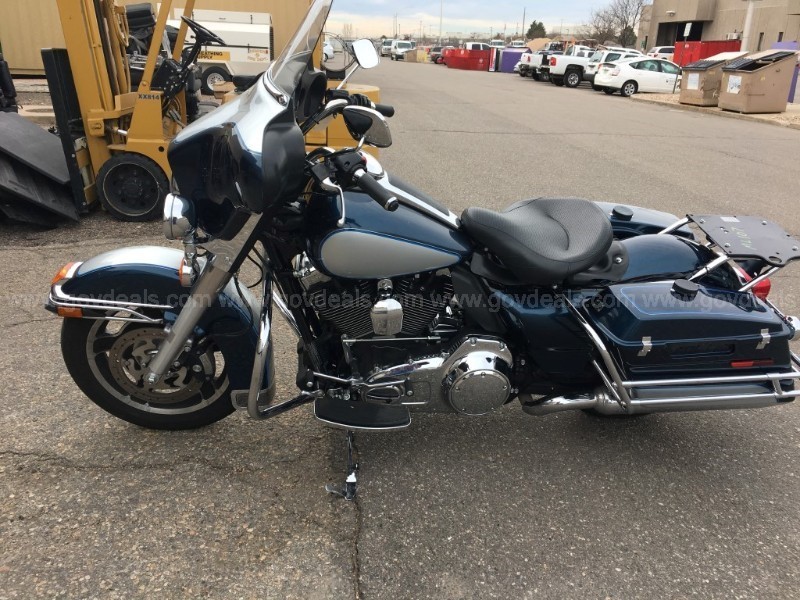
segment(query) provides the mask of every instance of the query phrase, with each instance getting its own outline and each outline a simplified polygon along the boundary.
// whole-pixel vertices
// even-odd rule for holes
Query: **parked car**
[[[522,48],[526,47],[526,44],[524,40],[513,40],[511,44],[512,49],[513,48]]]
[[[643,59],[635,59],[613,63],[603,63],[597,72],[594,83],[607,94],[612,94],[618,91],[624,96],[628,97],[639,92],[646,92],[665,93],[672,92],[680,79],[681,69],[677,64],[664,60],[647,58]]]
[[[557,86],[577,87],[583,79],[583,74],[591,56],[595,53],[594,49],[587,46],[575,45],[568,49],[562,56],[550,56],[548,69],[550,81]]]
[[[507,46],[504,40],[492,40],[488,43],[491,48],[496,48],[503,49]]]
[[[442,56],[443,46],[435,46],[430,49],[429,55],[430,61],[436,64],[440,64]]]
[[[323,46],[323,55],[324,61],[328,61],[333,59],[335,55],[333,46],[329,42],[325,42]]]
[[[390,56],[391,52],[391,47],[394,40],[390,39],[385,39],[382,43],[380,49],[380,57]]]
[[[438,56],[436,57],[435,64],[446,64],[445,57],[445,53],[447,50],[454,49],[454,46],[449,45],[442,47],[442,48]]]
[[[393,40],[391,47],[390,54],[391,60],[404,60],[405,54],[413,49],[412,43],[410,41],[398,40]]]
[[[644,56],[640,51],[621,48],[608,48],[603,50],[599,50],[592,55],[584,71],[583,77],[584,81],[589,81],[596,91],[600,91],[600,87],[596,86],[594,82],[599,66],[604,63],[609,63],[631,59],[642,58]]]
[[[672,61],[674,57],[675,50],[675,46],[657,46],[652,48],[646,55],[650,57]]]

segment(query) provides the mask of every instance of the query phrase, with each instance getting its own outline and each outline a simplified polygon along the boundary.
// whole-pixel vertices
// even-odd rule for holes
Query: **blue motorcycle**
[[[319,421],[348,430],[348,449],[355,430],[394,430],[410,426],[412,412],[446,412],[473,417],[490,414],[516,399],[533,416],[579,409],[606,416],[627,416],[659,412],[770,407],[793,402],[800,358],[789,350],[799,324],[769,301],[770,277],[800,256],[800,242],[771,222],[744,216],[690,215],[683,218],[651,210],[571,199],[541,198],[519,202],[500,212],[474,207],[458,216],[411,185],[390,174],[364,148],[392,145],[387,119],[394,110],[340,89],[329,90],[326,75],[311,66],[333,0],[315,0],[294,38],[264,76],[240,97],[185,128],[168,147],[174,178],[164,209],[165,237],[183,242],[183,251],[158,247],[122,248],[63,268],[53,282],[47,308],[63,317],[62,352],[70,374],[87,397],[113,415],[142,427],[182,430],[209,425],[240,409],[255,419],[267,419],[309,403]],[[293,398],[276,401],[270,327],[277,309],[297,336],[299,393]],[[354,141],[352,148],[307,150],[304,135],[331,119],[343,119]],[[380,60],[370,40],[352,43],[355,64],[345,75],[377,66]],[[248,259],[258,266],[260,294],[252,294],[237,275]],[[355,464],[350,456],[348,483],[337,492],[351,499],[355,493]]]

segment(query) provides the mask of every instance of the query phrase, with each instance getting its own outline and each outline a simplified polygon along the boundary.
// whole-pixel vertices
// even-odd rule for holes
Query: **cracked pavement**
[[[356,598],[360,599],[465,598],[793,598],[800,588],[800,472],[800,414],[796,405],[771,410],[652,416],[630,420],[594,418],[578,413],[538,419],[524,415],[516,403],[483,420],[416,414],[410,429],[392,434],[356,434],[361,466],[359,500],[352,505],[324,494],[323,484],[342,480],[345,456],[344,435],[317,424],[307,407],[265,423],[252,423],[239,413],[201,432],[150,432],[112,418],[90,403],[70,380],[60,357],[58,320],[41,309],[51,276],[65,263],[123,245],[165,244],[158,224],[123,224],[97,213],[75,225],[47,233],[0,223],[0,255],[8,285],[0,294],[3,349],[0,360],[0,600],[39,598]],[[637,204],[674,212],[749,212],[776,220],[799,234],[796,176],[800,132],[630,102],[583,89],[567,90],[510,75],[450,71],[443,67],[388,62],[358,78],[381,86],[384,101],[398,107],[392,123],[396,146],[382,153],[383,165],[459,211],[474,203],[497,209],[527,196],[575,196]],[[294,395],[295,352],[289,329],[278,319],[274,328],[279,398]],[[776,278],[774,296],[789,314],[800,314],[797,267]]]

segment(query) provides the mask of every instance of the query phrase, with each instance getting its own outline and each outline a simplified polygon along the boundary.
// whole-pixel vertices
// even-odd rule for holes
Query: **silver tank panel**
[[[442,269],[452,266],[461,260],[459,255],[417,243],[370,232],[353,230],[341,230],[330,233],[320,246],[319,256],[326,271],[335,276],[356,279],[383,279]]]

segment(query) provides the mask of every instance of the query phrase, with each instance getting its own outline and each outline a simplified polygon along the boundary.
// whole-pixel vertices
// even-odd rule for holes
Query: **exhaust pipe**
[[[535,416],[545,416],[557,413],[576,410],[593,410],[603,415],[648,414],[654,413],[766,408],[794,401],[794,396],[782,396],[775,393],[771,386],[753,385],[741,385],[739,386],[698,386],[679,388],[662,388],[658,391],[652,390],[644,397],[632,398],[627,410],[609,395],[605,388],[599,388],[590,393],[536,399],[528,394],[520,395],[520,401],[525,412]]]

